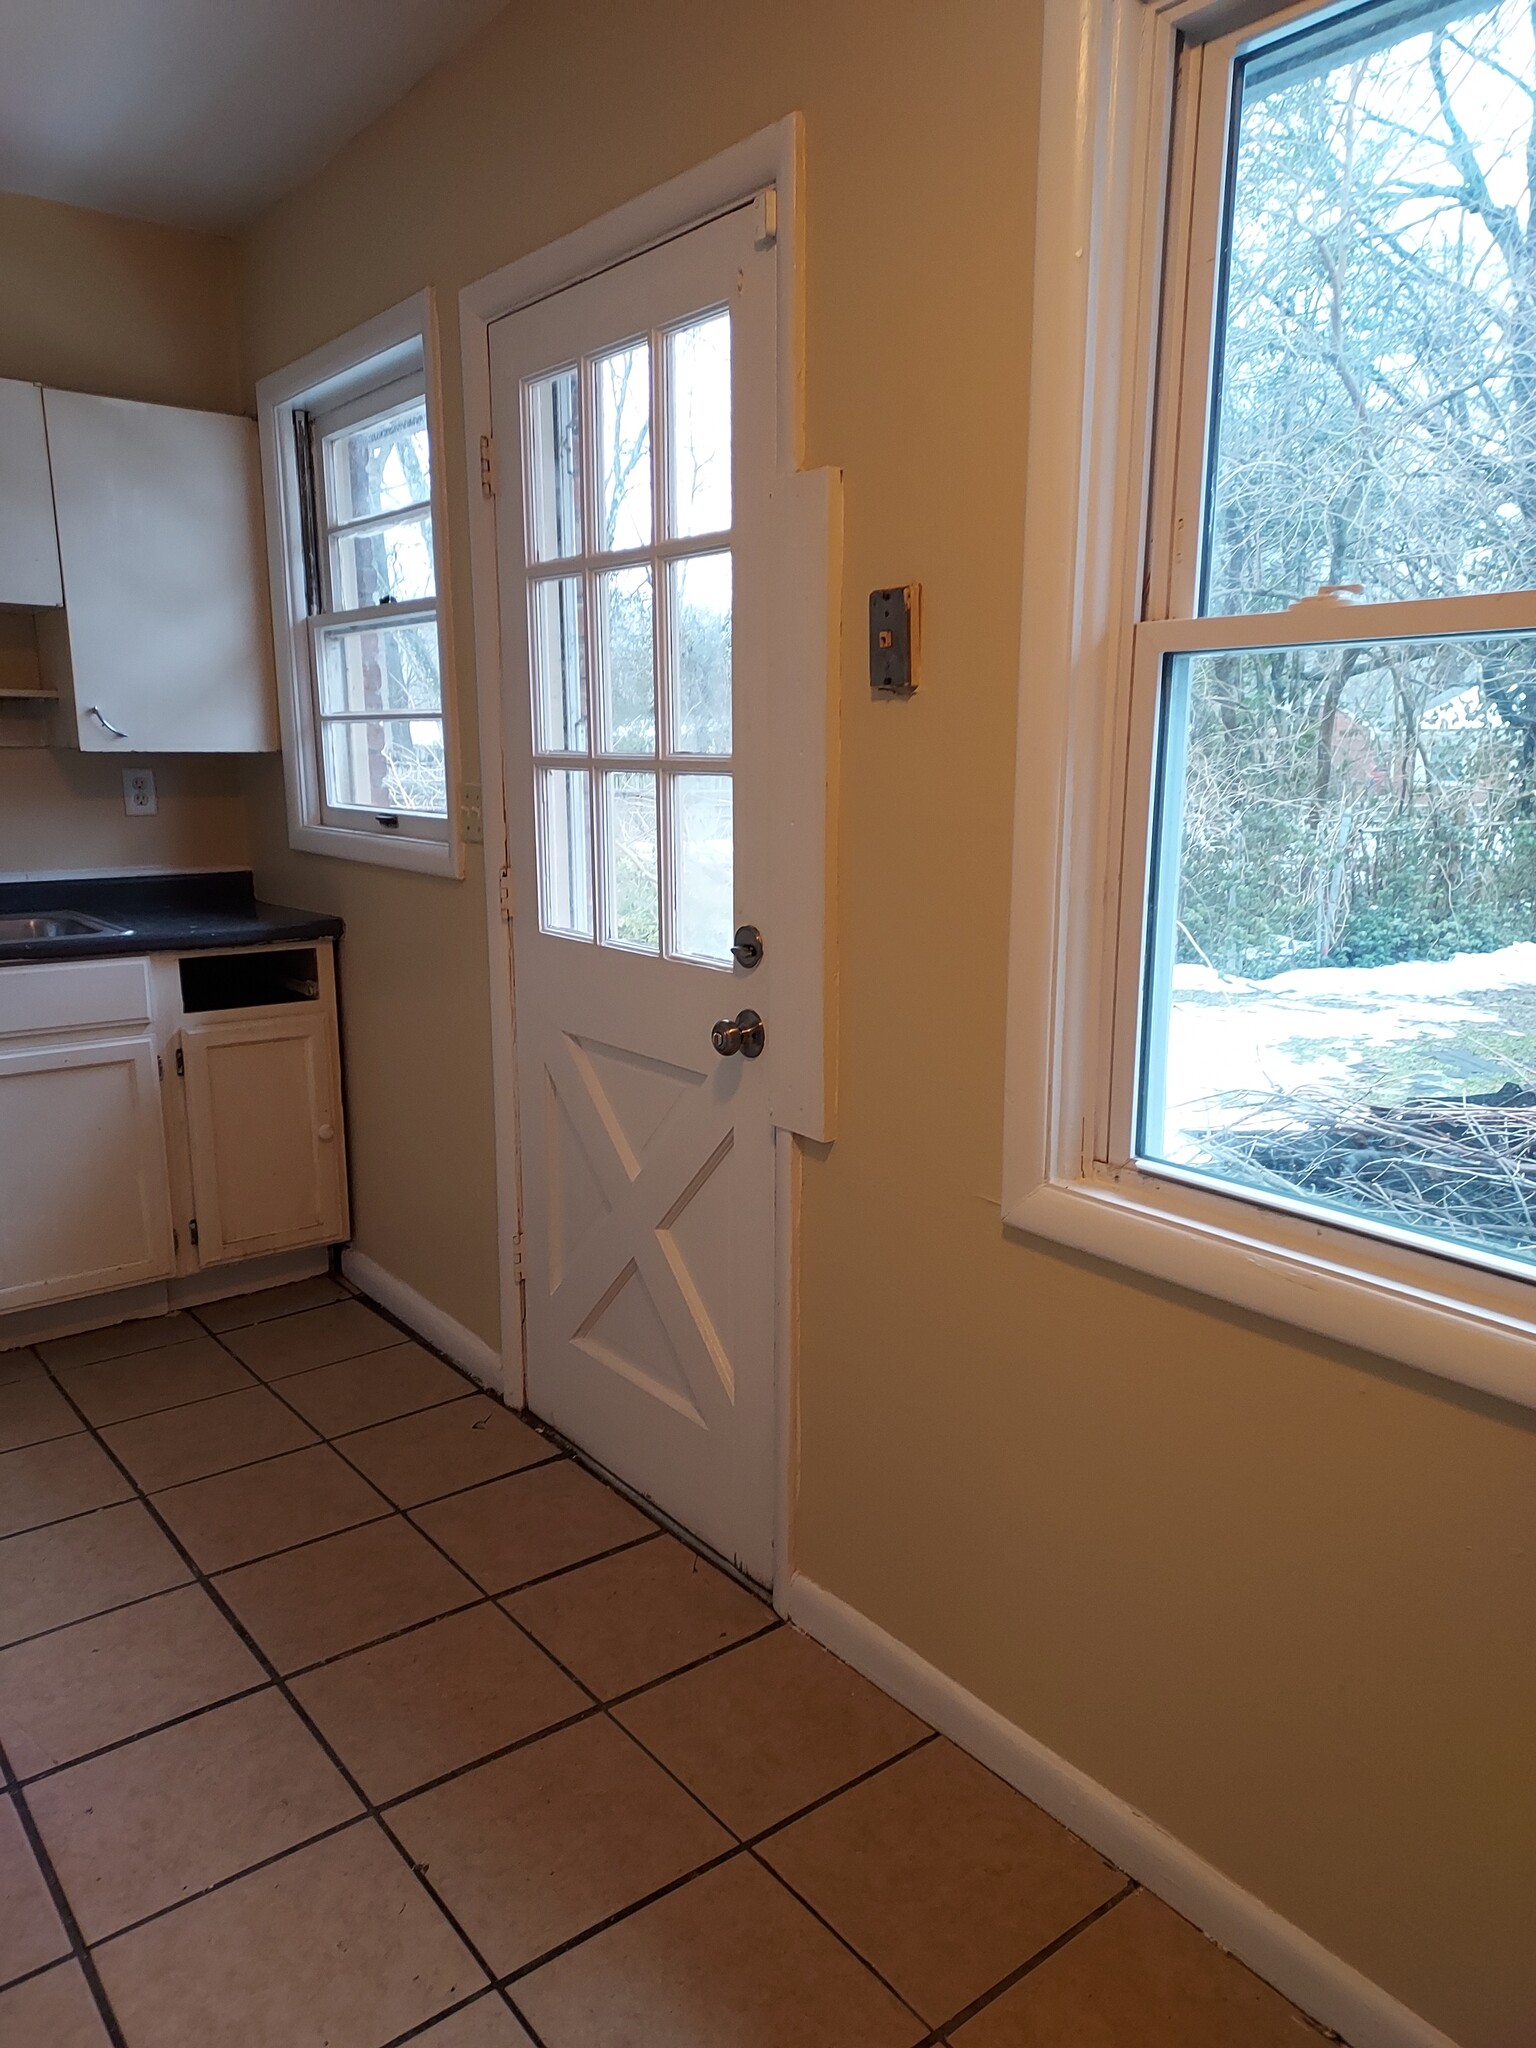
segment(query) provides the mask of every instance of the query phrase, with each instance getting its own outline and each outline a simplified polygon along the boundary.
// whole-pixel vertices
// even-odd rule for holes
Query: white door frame
[[[798,1291],[794,1235],[800,1180],[799,1138],[831,1139],[835,1107],[834,853],[842,519],[840,471],[804,471],[803,116],[793,112],[705,163],[461,290],[459,304],[467,464],[470,481],[469,524],[489,957],[497,1189],[501,1236],[512,1218],[521,1245],[521,1179],[517,1121],[512,951],[503,897],[509,871],[495,500],[476,486],[492,426],[489,329],[494,321],[641,253],[766,191],[772,198],[759,223],[778,259],[776,484],[795,504],[798,568],[809,591],[824,579],[826,602],[818,619],[806,604],[807,626],[796,664],[804,703],[825,705],[821,721],[786,719],[786,759],[778,765],[788,797],[805,821],[786,889],[800,900],[826,904],[825,922],[790,970],[821,999],[807,1007],[823,1021],[814,1043],[775,1051],[786,1072],[786,1096],[775,1139],[775,1603],[782,1611],[793,1570],[793,1516],[797,1469]],[[501,1354],[504,1397],[521,1406],[526,1394],[520,1257],[503,1253],[500,1272]]]

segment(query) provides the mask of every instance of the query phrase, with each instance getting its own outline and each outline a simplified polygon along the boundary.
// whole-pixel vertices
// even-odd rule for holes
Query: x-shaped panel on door
[[[546,1068],[548,1309],[554,1334],[704,1428],[734,1394],[730,1315],[729,1187],[734,1138],[729,1109],[715,1096],[706,1075],[562,1032]]]

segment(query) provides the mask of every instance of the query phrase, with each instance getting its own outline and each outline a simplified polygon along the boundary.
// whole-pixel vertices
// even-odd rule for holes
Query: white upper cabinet
[[[43,394],[64,598],[62,613],[39,613],[38,635],[45,676],[60,695],[56,739],[91,751],[131,753],[274,752],[279,746],[256,427],[244,418],[48,390]]]
[[[0,606],[32,608],[58,607],[63,599],[41,388],[34,384],[0,379]]]

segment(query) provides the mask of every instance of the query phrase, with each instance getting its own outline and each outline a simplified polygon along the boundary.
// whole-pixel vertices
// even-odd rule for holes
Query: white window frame
[[[428,289],[260,381],[257,388],[280,716],[290,844],[298,850],[459,878],[464,872],[447,558],[441,386],[433,294]],[[328,430],[352,413],[362,419],[418,393],[425,395],[431,456],[431,510],[436,597],[430,604],[393,604],[373,609],[386,620],[436,616],[441,681],[447,816],[429,818],[400,811],[392,827],[381,816],[334,806],[326,800],[316,688],[316,626],[340,620],[362,623],[371,613],[328,611],[311,620],[307,603],[301,487],[295,455],[295,415],[309,413]],[[316,491],[322,553],[325,549],[325,491]],[[320,568],[329,603],[329,559]]]
[[[1123,916],[1141,920],[1152,770],[1145,696],[1162,647],[1198,645],[1201,622],[1151,629],[1180,570],[1167,543],[1148,554],[1149,535],[1175,533],[1174,512],[1200,480],[1152,474],[1152,429],[1165,265],[1175,286],[1218,258],[1214,210],[1184,243],[1193,197],[1188,109],[1173,117],[1180,36],[1202,41],[1346,11],[1343,5],[1272,7],[1249,0],[1046,0],[1032,346],[1002,1201],[1004,1224],[1527,1406],[1536,1406],[1536,1281],[1423,1248],[1422,1241],[1353,1229],[1297,1204],[1292,1210],[1199,1183],[1196,1177],[1124,1163],[1125,1109],[1111,1102],[1119,976],[1120,1074],[1127,1072],[1125,977],[1139,981],[1141,937],[1122,938]],[[1350,625],[1307,611],[1254,622],[1254,642],[1339,638]],[[1457,630],[1439,604],[1370,607],[1371,633]],[[1485,631],[1536,624],[1529,596],[1467,601]],[[1202,391],[1208,367],[1164,363],[1165,388]]]
[[[528,535],[529,647],[536,650],[540,631],[532,610],[536,588],[556,579],[576,578],[583,587],[588,620],[589,747],[574,752],[544,744],[536,683],[532,731],[535,802],[539,807],[539,914],[542,931],[562,939],[731,973],[731,958],[688,953],[678,942],[673,887],[678,786],[690,777],[722,778],[735,790],[735,753],[691,753],[677,744],[667,677],[675,628],[674,565],[724,555],[734,572],[738,539],[734,515],[727,526],[685,535],[671,532],[666,461],[672,404],[668,350],[671,336],[717,316],[732,317],[729,303],[719,303],[618,342],[599,355],[552,367],[523,387],[525,445],[536,450],[549,446],[545,429],[533,412],[536,386],[566,371],[576,373],[584,470],[579,490],[594,525],[602,499],[599,435],[584,424],[597,416],[596,373],[599,361],[623,348],[645,344],[649,352],[648,396],[651,443],[650,540],[620,547],[601,547],[595,534],[583,534],[586,545],[569,555],[537,555],[533,538],[538,519],[532,468],[523,480],[524,518]],[[652,594],[655,732],[652,752],[624,753],[605,744],[602,730],[601,631],[596,590],[603,574],[639,568],[650,574]],[[633,945],[608,931],[612,826],[607,811],[606,779],[617,772],[654,777],[657,815],[659,932],[656,949]],[[590,779],[586,823],[591,929],[584,932],[550,919],[544,897],[549,878],[558,872],[548,848],[549,818],[540,793],[547,770],[586,773]]]

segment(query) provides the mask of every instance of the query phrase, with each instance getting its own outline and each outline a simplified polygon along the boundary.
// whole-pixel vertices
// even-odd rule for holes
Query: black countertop
[[[210,873],[82,877],[48,881],[0,881],[0,916],[74,911],[123,929],[48,939],[0,939],[0,964],[257,946],[340,938],[344,926],[338,917],[257,901],[250,871]]]

